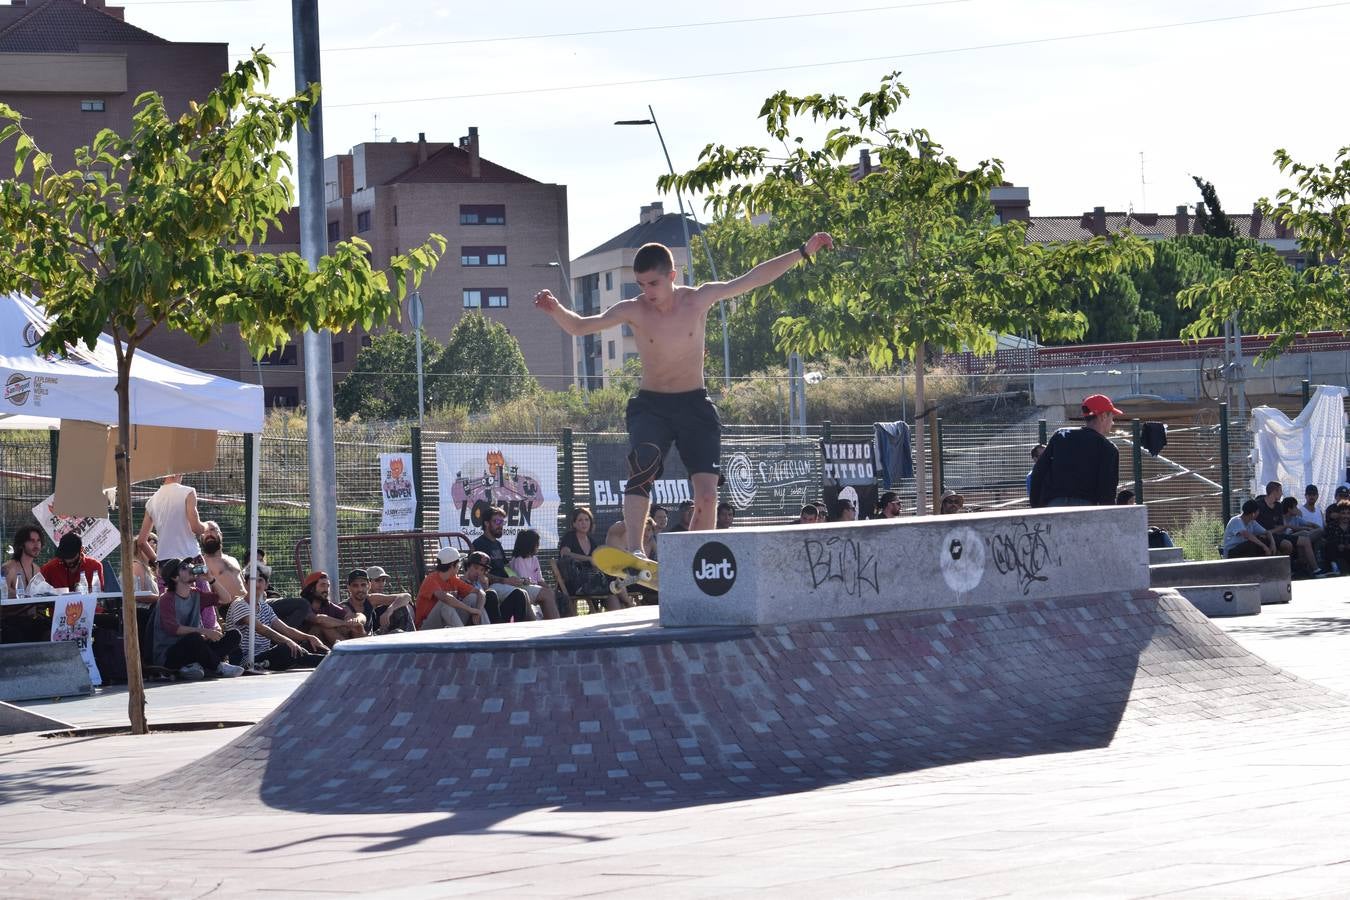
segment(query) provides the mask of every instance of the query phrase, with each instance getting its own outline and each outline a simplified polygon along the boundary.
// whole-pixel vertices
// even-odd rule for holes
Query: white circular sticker
[[[983,539],[971,528],[963,526],[951,529],[943,536],[939,549],[939,563],[944,580],[950,589],[958,593],[967,593],[975,589],[981,582],[985,571],[987,552]]]

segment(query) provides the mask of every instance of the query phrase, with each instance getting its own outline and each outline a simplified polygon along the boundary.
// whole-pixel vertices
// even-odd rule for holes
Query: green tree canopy
[[[1238,238],[1238,232],[1232,221],[1224,211],[1214,185],[1199,176],[1192,176],[1193,180],[1200,192],[1203,202],[1197,208],[1197,218],[1203,234],[1216,238]]]
[[[416,341],[414,334],[391,330],[373,337],[370,344],[360,350],[349,372],[335,390],[334,407],[337,416],[346,419],[356,416],[368,420],[408,420],[417,418]],[[423,361],[425,374],[431,361],[439,360],[444,350],[444,345],[427,335],[423,329]],[[437,396],[425,397],[428,409],[442,405]]]
[[[93,348],[101,331],[111,332],[117,356],[119,408],[117,471],[122,561],[133,559],[129,467],[129,374],[133,356],[148,334],[163,326],[204,342],[226,325],[234,325],[259,356],[304,328],[342,331],[386,321],[397,312],[401,296],[436,264],[445,240],[434,234],[423,245],[389,261],[390,277],[370,267],[364,241],[338,242],[313,273],[299,253],[268,254],[254,250],[294,204],[289,158],[280,148],[307,120],[318,99],[318,85],[284,100],[263,92],[272,61],[256,52],[224,76],[219,86],[177,119],[169,116],[160,95],[148,92],[137,97],[130,136],[104,129],[89,146],[75,150],[75,168],[59,172],[26,132],[20,112],[0,105],[0,141],[14,140],[15,177],[0,184],[0,290],[37,295],[52,324],[39,345],[43,352],[61,353],[81,342]],[[146,731],[136,628],[125,629],[133,731]],[[131,579],[123,578],[125,620],[136,621]]]
[[[821,253],[804,274],[810,310],[778,318],[773,329],[780,350],[867,358],[880,369],[910,357],[916,360],[916,399],[921,406],[924,348],[993,350],[997,333],[1033,332],[1051,338],[1079,337],[1087,327],[1084,315],[1069,308],[1071,300],[1084,284],[1098,289],[1104,276],[1147,261],[1150,249],[1134,237],[1055,245],[1027,244],[1023,222],[996,223],[988,199],[990,190],[1004,183],[1002,164],[995,159],[963,166],[922,128],[900,129],[889,123],[910,94],[894,72],[855,102],[838,95],[795,96],[783,91],[767,99],[758,114],[774,147],[707,145],[693,171],[660,179],[657,186],[710,194],[709,203],[718,217],[743,217],[766,213],[794,243],[821,229],[834,235],[836,253]],[[865,148],[876,165],[864,178],[854,173],[853,158]],[[922,472],[922,417],[918,421],[916,467]]]
[[[1183,335],[1191,339],[1216,334],[1234,314],[1246,332],[1271,335],[1276,339],[1261,356],[1264,361],[1277,357],[1298,335],[1320,330],[1350,331],[1350,272],[1345,261],[1350,253],[1350,147],[1340,148],[1332,165],[1298,163],[1283,148],[1273,154],[1278,169],[1293,178],[1293,186],[1281,189],[1274,200],[1262,199],[1261,211],[1296,234],[1303,253],[1316,263],[1298,272],[1278,254],[1265,246],[1251,246],[1237,251],[1232,273],[1181,291],[1178,302],[1197,311],[1195,321],[1184,329]]]
[[[465,314],[453,328],[443,351],[431,368],[438,403],[465,407],[471,413],[481,413],[492,407],[537,390],[539,384],[530,374],[517,341],[504,325],[480,313],[471,312]]]

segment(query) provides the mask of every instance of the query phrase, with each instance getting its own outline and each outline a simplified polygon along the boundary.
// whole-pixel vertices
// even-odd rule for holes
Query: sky
[[[1344,37],[1350,30],[1350,2],[1270,0],[901,0],[836,0],[832,8],[804,0],[656,3],[521,0],[471,4],[422,0],[320,0],[325,156],[374,139],[453,141],[478,126],[483,157],[537,179],[568,186],[570,256],[575,257],[637,222],[640,207],[657,199],[676,210],[675,198],[655,190],[666,164],[654,128],[613,126],[614,120],[658,116],[676,170],[692,168],[706,144],[767,144],[757,113],[773,92],[861,94],[894,69],[913,93],[892,124],[925,128],[960,160],[1002,159],[1008,181],[1029,188],[1032,215],[1077,215],[1094,207],[1162,213],[1199,200],[1191,175],[1213,181],[1228,212],[1248,212],[1255,200],[1288,184],[1271,163],[1274,149],[1285,148],[1302,161],[1329,161],[1349,140],[1338,105]],[[174,41],[228,41],[232,61],[261,45],[278,64],[273,84],[280,91],[293,85],[290,4],[283,0],[125,0],[127,21]]]

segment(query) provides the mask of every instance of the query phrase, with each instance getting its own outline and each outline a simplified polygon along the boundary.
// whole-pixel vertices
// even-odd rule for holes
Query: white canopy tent
[[[117,426],[118,420],[116,351],[111,336],[101,334],[94,351],[82,345],[71,349],[66,357],[44,356],[36,350],[38,342],[49,326],[48,319],[31,298],[12,295],[0,299],[0,429],[58,429],[64,419]],[[261,434],[265,417],[264,388],[188,369],[138,350],[132,360],[129,406],[131,425]],[[255,501],[249,510],[250,561],[257,559],[260,440],[254,440],[251,490]],[[253,657],[252,615],[247,644],[250,665]]]

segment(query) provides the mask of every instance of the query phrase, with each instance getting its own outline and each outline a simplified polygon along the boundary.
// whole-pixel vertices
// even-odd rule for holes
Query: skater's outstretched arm
[[[535,306],[550,315],[564,331],[573,336],[579,336],[600,332],[606,328],[621,324],[631,324],[629,313],[634,303],[632,299],[619,302],[599,315],[589,316],[581,316],[564,306],[548,289],[538,291],[534,299]]]
[[[823,248],[833,248],[833,239],[828,233],[819,232],[814,234],[798,248],[762,263],[738,277],[726,282],[707,282],[696,288],[695,297],[708,308],[717,302],[737,296],[772,283],[801,261],[808,260]]]

